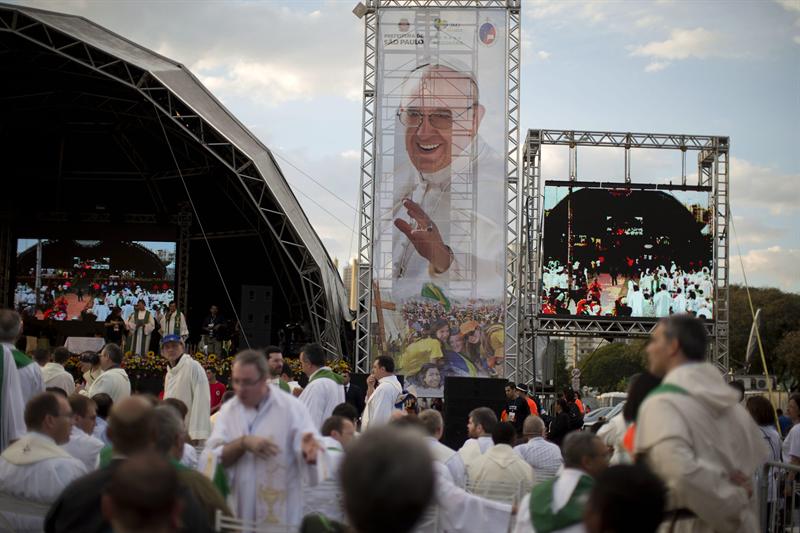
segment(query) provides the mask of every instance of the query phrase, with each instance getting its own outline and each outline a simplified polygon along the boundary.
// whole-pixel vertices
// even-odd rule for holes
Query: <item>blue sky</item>
[[[523,61],[521,123],[524,128],[556,128],[730,135],[731,139],[732,214],[749,282],[800,292],[800,24],[800,0],[604,2],[523,0]],[[21,3],[84,16],[188,66],[232,112],[274,151],[284,172],[331,255],[343,262],[355,253],[353,234],[359,177],[363,23],[350,12],[356,0],[207,2],[53,0]],[[648,151],[633,153],[632,172],[634,181],[679,181],[680,157],[669,152]],[[579,179],[619,177],[623,168],[622,154],[609,149],[579,151]],[[543,178],[564,179],[568,154],[553,147],[543,152]],[[731,247],[732,281],[742,280],[736,243]],[[338,199],[303,174],[308,174],[338,195]],[[693,159],[688,159],[689,176],[695,172]]]

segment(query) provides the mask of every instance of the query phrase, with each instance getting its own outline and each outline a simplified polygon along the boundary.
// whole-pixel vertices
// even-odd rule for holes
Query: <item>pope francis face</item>
[[[424,68],[416,83],[409,81],[406,85],[411,88],[406,94],[398,114],[401,123],[404,127],[405,145],[409,158],[416,169],[423,173],[434,173],[451,165],[453,157],[466,150],[477,133],[479,125],[484,113],[484,108],[478,103],[477,83],[468,75],[443,66],[431,66]]]

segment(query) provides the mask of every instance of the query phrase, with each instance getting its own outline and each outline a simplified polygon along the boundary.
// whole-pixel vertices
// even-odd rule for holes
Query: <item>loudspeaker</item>
[[[489,407],[499,417],[506,404],[505,391],[505,379],[488,378],[446,377],[444,389],[444,431],[443,442],[450,447],[457,450],[461,447],[468,437],[467,430],[468,415],[474,409],[480,407]]]

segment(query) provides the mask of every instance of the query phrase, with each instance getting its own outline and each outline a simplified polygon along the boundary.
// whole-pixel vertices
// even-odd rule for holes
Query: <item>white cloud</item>
[[[655,61],[650,63],[646,66],[644,70],[649,73],[656,72],[663,70],[671,63],[667,62],[661,62]]]
[[[731,234],[734,238],[734,245],[759,245],[761,246],[773,244],[786,235],[789,231],[784,227],[778,227],[765,222],[764,217],[756,215],[743,216],[737,215],[733,215],[733,228]]]
[[[671,31],[669,39],[662,41],[654,41],[634,48],[630,55],[636,56],[649,57],[658,59],[675,60],[685,59],[693,57],[703,59],[720,54],[720,44],[722,39],[720,34],[701,27],[691,29],[675,29]]]
[[[344,159],[351,159],[360,160],[360,156],[361,154],[359,150],[354,150],[350,149],[352,150],[347,150],[340,153],[340,156]]]
[[[653,15],[646,15],[637,19],[633,24],[638,28],[646,28],[651,27],[659,23],[663,19],[659,16]]]
[[[798,35],[793,37],[793,40],[796,44],[800,45],[800,35]]]
[[[759,208],[768,210],[771,215],[785,215],[795,213],[800,209],[800,173],[788,174],[777,171],[770,167],[760,166],[743,159],[732,157],[730,166],[732,205],[733,209],[742,208]]]
[[[549,59],[551,54],[545,50],[541,50],[537,52],[537,57],[542,60],[547,60]]]
[[[742,269],[743,264],[748,283],[753,286],[770,286],[794,292],[800,292],[800,278],[797,274],[797,265],[800,261],[800,249],[790,248],[784,248],[780,246],[771,246],[766,248],[751,250],[742,256],[732,255],[730,277],[732,282],[739,283],[743,282]]]
[[[788,11],[793,11],[800,12],[800,3],[796,0],[776,0],[776,2]]]

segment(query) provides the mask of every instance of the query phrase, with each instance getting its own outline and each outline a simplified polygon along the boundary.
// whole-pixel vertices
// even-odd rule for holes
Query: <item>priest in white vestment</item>
[[[192,441],[199,441],[207,439],[211,434],[210,411],[210,389],[206,373],[202,366],[188,354],[184,353],[184,342],[180,336],[173,334],[168,334],[161,339],[161,347],[162,355],[168,360],[168,366],[165,377],[164,392],[164,399],[171,398],[176,398],[180,400],[187,406],[188,410],[185,421],[189,436]]]
[[[702,322],[685,314],[662,319],[652,334],[647,350],[649,372],[664,379],[660,386],[653,390],[640,407],[634,444],[635,455],[643,457],[645,462],[667,485],[668,499],[665,522],[675,522],[673,531],[679,533],[699,533],[725,531],[758,531],[757,491],[753,491],[752,481],[754,473],[767,459],[770,452],[759,428],[739,401],[739,392],[729,386],[715,366],[706,362],[707,336]]]
[[[426,409],[419,414],[419,419],[425,427],[428,433],[425,437],[434,460],[444,465],[448,470],[452,478],[452,482],[459,487],[464,488],[466,483],[466,468],[460,455],[454,450],[440,442],[443,435],[443,419],[441,414],[437,411],[433,409]]]
[[[86,467],[59,446],[68,441],[72,425],[72,412],[66,399],[59,395],[51,393],[42,393],[32,398],[26,409],[25,422],[30,431],[0,454],[0,491],[24,500],[47,504],[54,502],[68,484],[87,473]],[[42,530],[43,518],[20,515],[6,512],[2,514],[18,532],[37,532]]]
[[[304,346],[300,354],[300,361],[303,372],[309,377],[309,382],[298,398],[307,408],[316,427],[320,429],[324,421],[330,417],[335,407],[340,404],[345,402],[345,392],[342,378],[325,365],[326,356],[323,348],[318,343],[312,343]]]
[[[10,353],[18,372],[19,384],[22,395],[23,406],[35,395],[45,391],[45,387],[40,366],[34,362],[32,358],[17,349],[14,344],[23,333],[21,316],[13,310],[0,310],[0,342],[3,350]]]
[[[188,325],[184,314],[177,309],[176,303],[173,300],[169,305],[168,309],[161,318],[160,322],[161,328],[161,334],[165,336],[174,334],[180,336],[184,343],[189,335]]]
[[[69,396],[75,391],[75,382],[73,376],[65,370],[64,365],[70,357],[70,353],[68,349],[61,347],[54,349],[52,360],[42,367],[42,375],[45,387],[53,387],[60,388]]]
[[[114,344],[107,344],[100,353],[100,365],[103,371],[93,382],[88,390],[82,389],[79,392],[90,397],[103,393],[108,394],[111,398],[114,404],[131,394],[131,385],[126,371],[121,366],[124,355],[121,348]]]
[[[495,427],[492,434],[494,446],[471,462],[467,467],[468,478],[475,494],[491,498],[506,494],[513,490],[518,490],[523,494],[529,492],[534,483],[534,473],[532,467],[522,458],[514,452],[512,447],[515,437],[515,431],[513,425],[508,422],[499,422]]]
[[[223,466],[231,491],[229,504],[238,518],[255,522],[261,525],[299,525],[303,514],[303,484],[316,485],[316,460],[321,450],[319,434],[305,406],[294,397],[267,383],[268,371],[264,353],[247,349],[237,355],[232,368],[232,384],[237,396],[223,405],[215,422],[213,432],[208,440],[198,466],[211,476],[219,465]]]
[[[84,463],[88,471],[93,471],[98,467],[100,451],[107,445],[101,440],[92,436],[96,423],[96,405],[93,400],[80,394],[69,396],[69,402],[73,417],[73,424],[68,443],[62,444],[62,448],[72,456]]]
[[[0,363],[0,416],[0,451],[4,450],[11,442],[20,438],[27,430],[23,419],[25,406],[22,396],[19,378],[19,374],[10,350],[3,347]],[[0,331],[6,324],[3,320],[3,314],[5,310],[0,310]]]
[[[380,356],[373,361],[372,371],[367,380],[368,387],[366,404],[362,417],[361,431],[365,432],[369,428],[387,424],[391,418],[392,412],[396,410],[396,405],[401,401],[402,393],[402,387],[394,373],[395,366],[393,358],[386,356]]]
[[[562,446],[564,457],[564,468],[558,476],[538,484],[520,501],[513,533],[586,533],[583,518],[585,507],[596,477],[608,467],[609,456],[607,447],[600,439],[590,432],[576,431],[567,435]],[[559,524],[558,529],[554,528],[555,524]]]
[[[149,349],[151,335],[155,328],[155,320],[151,312],[145,308],[145,304],[143,300],[138,300],[135,310],[127,319],[128,338],[126,347],[127,351],[134,355],[145,356]]]

